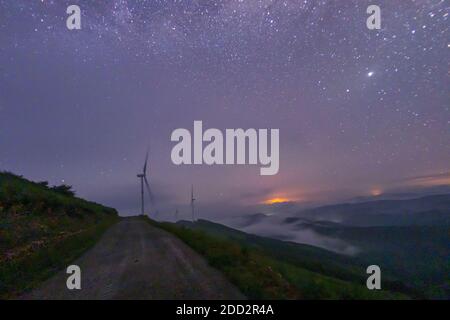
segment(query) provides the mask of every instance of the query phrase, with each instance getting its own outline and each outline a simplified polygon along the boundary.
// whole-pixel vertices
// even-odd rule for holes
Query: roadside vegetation
[[[200,254],[205,257],[209,264],[219,270],[250,299],[404,299],[408,296],[399,293],[395,293],[383,290],[377,291],[370,291],[360,283],[342,280],[325,274],[309,270],[289,262],[282,258],[275,258],[263,249],[242,242],[234,239],[191,228],[184,225],[169,223],[161,223],[145,218],[152,225],[163,229],[175,235]]]
[[[50,187],[47,182],[32,182],[8,172],[0,172],[0,298],[13,298],[23,292],[32,288],[66,266],[94,244],[99,239],[103,232],[119,219],[116,210],[75,197],[75,193],[70,186],[65,185]]]

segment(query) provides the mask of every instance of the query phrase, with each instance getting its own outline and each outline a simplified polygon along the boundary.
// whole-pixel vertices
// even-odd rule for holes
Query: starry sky
[[[285,201],[299,205],[327,203],[362,196],[450,184],[450,20],[450,2],[434,0],[399,1],[253,0],[69,0],[0,0],[0,169],[14,172],[33,180],[48,180],[52,184],[71,184],[80,196],[116,207],[124,215],[139,213],[139,184],[136,175],[142,168],[146,150],[150,149],[149,179],[154,191],[161,220],[170,218],[178,207],[181,219],[189,216],[190,184],[194,184],[200,218],[215,218],[272,209],[266,203]],[[170,133],[177,128],[192,128],[194,120],[202,120],[204,128],[280,128],[280,172],[273,176],[259,176],[259,166],[175,166],[170,159],[171,148]],[[70,31],[66,28],[66,8],[72,4],[80,5],[82,29]],[[368,30],[366,9],[371,3],[381,6],[381,30]]]

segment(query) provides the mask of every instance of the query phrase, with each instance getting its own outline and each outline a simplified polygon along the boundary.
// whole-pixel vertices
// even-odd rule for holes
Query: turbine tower
[[[154,197],[147,179],[147,170],[148,156],[148,152],[147,152],[143,169],[143,172],[138,174],[137,176],[140,180],[141,184],[141,215],[144,215],[145,206],[144,193],[144,184],[145,184],[149,197],[151,204],[155,203],[154,202]]]
[[[191,186],[191,207],[192,215],[192,219],[193,223],[195,221],[194,214],[194,202],[196,199],[194,197],[194,188],[192,184]]]

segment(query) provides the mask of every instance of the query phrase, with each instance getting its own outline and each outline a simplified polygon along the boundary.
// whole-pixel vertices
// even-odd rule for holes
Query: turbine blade
[[[150,186],[146,177],[145,175],[144,177],[144,181],[146,186],[147,192],[148,192],[151,203],[153,204],[155,203],[153,194],[151,190]]]
[[[146,175],[147,168],[148,156],[148,151],[147,151],[144,165],[143,170],[144,175]]]

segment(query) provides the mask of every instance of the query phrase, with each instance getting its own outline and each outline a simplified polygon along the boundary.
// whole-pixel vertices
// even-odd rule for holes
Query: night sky
[[[150,148],[149,179],[157,199],[160,218],[169,219],[177,207],[181,218],[187,218],[191,182],[195,186],[199,215],[205,219],[271,209],[261,204],[277,198],[301,204],[334,202],[351,198],[450,183],[450,38],[449,25],[450,3],[446,1],[396,1],[202,0],[120,0],[102,1],[0,0],[0,169],[14,172],[33,180],[48,180],[52,184],[71,184],[80,196],[116,207],[124,215],[138,213],[140,184],[136,175],[142,168],[146,150]],[[280,170],[276,176],[259,176],[259,166],[175,166],[170,159],[171,148],[170,133],[177,128],[192,129],[194,120],[202,120],[204,128],[280,128]],[[66,9],[71,3],[81,6],[82,30],[69,31],[66,27]],[[382,30],[367,30],[368,4],[378,4],[381,8]]]

